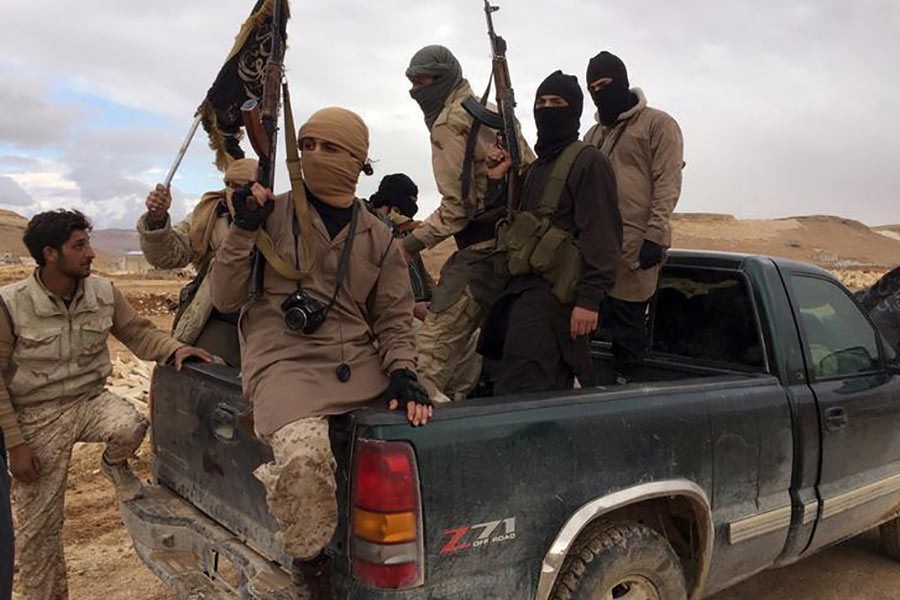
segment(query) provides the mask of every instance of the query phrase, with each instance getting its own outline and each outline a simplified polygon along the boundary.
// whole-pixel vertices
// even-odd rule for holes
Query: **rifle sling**
[[[286,279],[300,282],[309,274],[315,259],[310,241],[312,234],[310,226],[309,206],[302,177],[298,147],[288,87],[284,82],[283,87],[285,131],[286,161],[291,183],[291,196],[297,221],[300,225],[299,241],[297,251],[302,253],[302,260],[298,255],[297,268],[279,255],[270,236],[262,228],[257,232],[256,245],[267,261],[277,273]]]
[[[474,160],[474,153],[481,124],[479,121],[473,118],[473,123],[468,135],[467,140],[461,177],[461,199],[468,219],[473,218],[475,209],[469,197],[469,193],[471,188],[472,172]],[[493,71],[492,69],[486,89],[480,100],[481,106],[486,106],[488,97],[492,88],[493,78]]]

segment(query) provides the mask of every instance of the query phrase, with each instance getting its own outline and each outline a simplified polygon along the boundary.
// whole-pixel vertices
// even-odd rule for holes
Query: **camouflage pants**
[[[429,312],[417,334],[418,373],[428,388],[428,382],[453,400],[464,399],[477,383],[481,373],[482,360],[476,349],[480,326],[487,314],[487,308],[473,297],[470,288],[466,286],[455,303],[439,313]]]
[[[329,544],[337,525],[337,508],[335,475],[336,463],[331,451],[328,419],[324,417],[310,417],[293,422],[263,438],[273,449],[274,461],[260,466],[254,471],[254,476],[261,481],[266,490],[266,498],[270,513],[275,517],[280,529],[277,538],[287,554],[296,559],[307,560],[314,557]]]
[[[13,488],[16,522],[16,556],[18,563],[17,590],[22,600],[66,600],[68,595],[62,538],[64,499],[68,469],[74,444],[78,442],[106,442],[106,458],[113,464],[122,464],[140,446],[148,426],[147,420],[127,401],[109,392],[105,392],[91,399],[51,401],[19,408],[16,412],[26,442],[35,454],[40,464],[40,479],[32,484],[14,480]]]

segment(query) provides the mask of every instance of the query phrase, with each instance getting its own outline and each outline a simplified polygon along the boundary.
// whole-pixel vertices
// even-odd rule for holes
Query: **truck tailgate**
[[[266,557],[287,567],[291,561],[274,540],[277,525],[267,510],[264,486],[251,474],[260,464],[271,460],[271,449],[253,435],[249,425],[242,425],[239,415],[247,410],[248,404],[244,399],[234,369],[215,365],[192,365],[179,372],[169,367],[156,368],[153,379],[152,409],[154,464],[154,474],[158,483],[170,489]]]

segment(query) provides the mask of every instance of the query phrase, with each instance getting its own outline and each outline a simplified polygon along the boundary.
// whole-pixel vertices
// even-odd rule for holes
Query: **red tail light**
[[[422,585],[424,569],[424,558],[420,491],[417,466],[413,449],[408,443],[356,440],[353,475],[352,557],[354,577],[369,587],[384,589],[404,589]]]

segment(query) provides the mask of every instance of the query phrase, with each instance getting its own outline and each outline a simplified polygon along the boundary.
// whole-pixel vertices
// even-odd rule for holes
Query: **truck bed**
[[[229,564],[248,565],[268,563],[287,569],[291,561],[279,548],[275,538],[276,525],[266,508],[264,488],[251,474],[258,465],[271,459],[271,451],[250,431],[251,426],[242,416],[249,408],[241,393],[236,370],[224,366],[191,364],[180,372],[168,367],[159,367],[154,374],[152,393],[153,422],[166,424],[153,430],[154,474],[158,488],[147,500],[136,502],[130,511],[143,513],[141,518],[125,519],[135,524],[129,528],[136,542],[151,535],[138,531],[140,523],[156,513],[173,514],[182,510],[198,512],[206,516],[174,537],[181,540],[178,545],[195,549],[207,539],[206,547],[187,562],[202,563],[204,573],[220,587],[226,584],[212,575],[217,571],[214,556],[226,556]],[[537,459],[544,443],[565,443],[563,431],[556,423],[563,414],[597,415],[620,410],[633,401],[652,397],[655,405],[676,398],[704,397],[739,388],[776,385],[772,378],[651,360],[649,375],[667,381],[610,387],[595,387],[565,392],[474,399],[440,406],[428,428],[410,429],[402,415],[375,407],[332,419],[332,445],[339,464],[338,481],[340,502],[346,503],[352,437],[374,435],[379,439],[412,439],[419,454],[424,483],[446,475],[449,457],[486,451],[492,465],[502,464],[506,450]],[[476,446],[469,437],[465,446],[455,446],[446,436],[459,429],[459,420],[469,421],[496,450]],[[432,518],[466,499],[429,498],[426,486],[424,501],[432,508]],[[440,554],[442,542],[439,536],[425,541],[431,564],[444,561]],[[235,539],[251,549],[255,559],[247,558],[246,552],[219,546],[226,539]],[[171,582],[185,576],[182,565],[170,559],[171,571],[163,578]],[[471,473],[469,482],[457,482],[460,487],[491,477],[490,473]],[[341,522],[334,543],[342,547],[347,524]],[[447,580],[447,597],[454,597],[454,581]],[[457,456],[461,460],[485,464],[475,456]],[[349,564],[338,564],[337,572],[349,573]],[[163,551],[151,543],[142,551]],[[602,348],[597,354],[597,360],[604,361]],[[259,597],[278,598],[278,592]],[[516,585],[532,586],[533,582],[520,582]],[[497,490],[509,490],[506,483]]]

